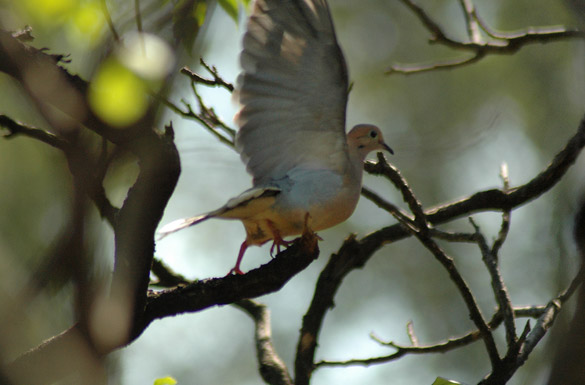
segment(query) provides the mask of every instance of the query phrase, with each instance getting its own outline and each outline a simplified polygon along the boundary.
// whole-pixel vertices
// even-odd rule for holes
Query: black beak
[[[387,144],[382,142],[381,144],[383,148],[391,154],[392,154],[393,156],[394,152]]]

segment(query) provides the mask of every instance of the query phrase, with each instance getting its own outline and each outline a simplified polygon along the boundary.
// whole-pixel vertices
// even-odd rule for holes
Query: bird
[[[247,247],[273,241],[270,253],[292,243],[283,238],[301,234],[305,231],[321,231],[345,221],[354,211],[361,192],[363,163],[370,152],[378,150],[393,154],[393,150],[385,143],[380,128],[371,124],[358,124],[346,134],[345,125],[349,86],[347,66],[336,36],[328,4],[325,0],[255,0],[245,29],[240,60],[242,71],[237,78],[233,98],[240,108],[233,119],[239,128],[235,138],[235,147],[253,180],[252,187],[214,211],[194,217],[176,220],[162,227],[158,233],[162,237],[212,218],[241,220],[247,236],[241,245],[235,265],[228,274],[244,274],[239,266]]]

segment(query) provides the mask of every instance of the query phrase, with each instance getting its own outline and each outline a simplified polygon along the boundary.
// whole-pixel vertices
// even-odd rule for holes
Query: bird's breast
[[[293,235],[302,232],[306,214],[311,215],[309,224],[312,230],[319,231],[336,225],[346,220],[353,213],[360,195],[361,185],[361,178],[347,174],[343,175],[333,170],[300,170],[289,174],[289,181],[288,188],[276,198],[275,206],[278,210],[288,213],[290,231],[296,231]]]

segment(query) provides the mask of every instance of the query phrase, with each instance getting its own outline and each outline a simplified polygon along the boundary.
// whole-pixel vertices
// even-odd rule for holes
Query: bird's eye
[[[370,137],[372,138],[376,138],[378,135],[379,134],[375,131],[374,130],[370,131]]]

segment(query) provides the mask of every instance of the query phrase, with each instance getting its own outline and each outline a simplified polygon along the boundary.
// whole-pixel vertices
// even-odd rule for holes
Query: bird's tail
[[[180,219],[171,222],[162,227],[157,233],[157,240],[161,240],[168,235],[188,227],[195,225],[208,219],[214,216],[209,213],[193,217]]]

